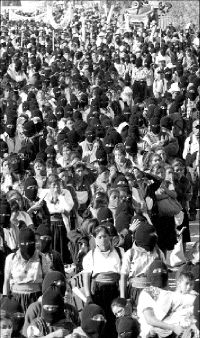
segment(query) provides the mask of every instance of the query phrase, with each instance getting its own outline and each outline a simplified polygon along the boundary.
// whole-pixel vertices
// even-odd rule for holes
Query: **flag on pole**
[[[114,10],[114,5],[112,5],[109,12],[107,19],[107,24],[109,24]]]

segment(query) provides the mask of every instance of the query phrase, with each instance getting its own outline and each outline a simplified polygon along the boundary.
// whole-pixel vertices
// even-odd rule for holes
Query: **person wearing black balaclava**
[[[16,132],[16,119],[17,121],[16,113],[15,111],[11,109],[9,111],[7,108],[6,113],[6,121],[4,129],[5,129],[4,133],[0,135],[0,138],[7,143],[8,147],[8,152],[11,153],[18,153],[18,152],[21,147],[21,142],[19,137]]]
[[[35,239],[35,235],[33,231],[29,228],[22,228],[19,233],[19,249],[14,253],[9,254],[6,258],[5,267],[5,275],[3,289],[3,294],[6,295],[12,294],[16,301],[20,303],[22,307],[24,312],[25,312],[29,305],[37,299],[41,294],[41,288],[43,279],[45,275],[48,271],[48,264],[46,259],[43,254],[36,250]]]
[[[49,271],[46,275],[43,281],[42,286],[42,294],[43,294],[45,293],[48,288],[52,286],[57,287],[57,288],[64,300],[65,316],[68,322],[70,322],[74,324],[74,326],[79,326],[80,322],[78,311],[74,306],[70,304],[67,298],[66,296],[65,298],[66,291],[68,292],[70,288],[69,284],[66,281],[65,275],[58,271]],[[38,298],[36,302],[32,303],[28,308],[25,315],[25,320],[23,328],[23,333],[26,338],[27,335],[27,329],[28,327],[32,322],[35,318],[41,317],[42,311],[42,301],[43,295]]]
[[[95,304],[87,304],[84,308],[82,314],[81,322],[81,326],[74,329],[72,337],[71,335],[70,335],[65,338],[71,338],[77,335],[78,337],[91,338],[97,338],[101,337],[102,332],[105,326],[106,321],[105,316],[104,310],[99,306]]]
[[[60,255],[57,251],[53,250],[52,249],[51,245],[52,239],[52,233],[50,228],[50,224],[43,222],[44,223],[40,224],[35,233],[36,237],[36,243],[37,249],[43,253],[48,261],[50,270],[54,270],[59,271],[64,274],[65,274],[64,270],[64,266]]]
[[[45,221],[50,221],[50,217],[48,209],[44,200],[41,201],[37,195],[38,193],[38,185],[36,180],[33,176],[29,176],[24,183],[24,203],[28,214],[29,214],[32,219],[34,226],[36,230],[40,224]]]
[[[58,288],[54,284],[47,289],[43,295],[42,300],[42,308],[41,317],[34,319],[27,329],[27,337],[39,336],[41,337],[48,336],[49,338],[58,337],[64,337],[71,333],[72,333],[74,326],[71,322],[67,320],[65,315],[64,308],[64,301],[60,292]],[[39,330],[39,335],[37,334]]]
[[[85,132],[85,140],[80,143],[80,145],[82,149],[82,160],[88,162],[86,161],[90,161],[90,157],[92,153],[93,147],[93,143],[95,139],[95,130],[93,128],[89,127],[88,127]]]
[[[146,134],[143,139],[144,143],[144,149],[147,151],[149,151],[153,149],[153,147],[160,145],[162,145],[159,137],[160,129],[160,120],[159,116],[155,116],[157,117],[152,117],[149,122],[149,129],[150,129]]]
[[[164,256],[162,252],[157,245],[157,236],[155,228],[146,221],[140,221],[139,225],[135,232],[135,240],[133,244],[131,249],[127,250],[124,255],[121,271],[120,292],[120,297],[125,298],[127,297],[137,304],[139,293],[140,295],[141,290],[147,286],[147,280],[146,275],[148,268],[153,261],[158,258],[164,261]]]

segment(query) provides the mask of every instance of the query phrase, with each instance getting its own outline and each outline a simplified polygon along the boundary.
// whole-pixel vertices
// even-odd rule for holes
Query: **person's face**
[[[50,188],[50,189],[53,194],[59,194],[60,192],[60,184],[57,182],[53,182],[55,183],[51,183]]]
[[[8,162],[9,161],[4,161],[2,167],[2,173],[3,175],[7,175],[10,174],[10,166]]]
[[[152,166],[161,162],[161,157],[159,156],[154,156],[152,159],[152,163],[151,161],[152,165]]]
[[[46,168],[47,177],[52,174],[57,174],[57,168],[52,166]]]
[[[67,184],[69,180],[69,176],[67,172],[65,172],[60,175],[60,179],[61,179],[63,183]]]
[[[71,154],[71,150],[67,147],[63,147],[62,153],[64,158],[66,159],[70,159],[69,158]]]
[[[114,192],[110,195],[109,202],[112,206],[117,208],[117,207],[119,204],[120,199],[119,198],[119,194],[118,192]]]
[[[69,129],[70,131],[73,130],[74,124],[75,123],[71,120],[68,120],[66,123],[66,125]]]
[[[184,175],[184,167],[179,164],[175,165],[173,169],[174,169],[174,172],[177,177],[180,177]]]
[[[36,240],[36,249],[40,251],[41,251],[42,247],[42,242],[47,242],[51,241],[51,237],[47,235],[41,236],[40,236],[36,234],[35,236]]]
[[[155,170],[154,174],[163,179],[165,178],[165,172],[164,168],[160,168],[156,170]]]
[[[164,150],[158,150],[157,153],[165,163],[166,160],[166,154]]]
[[[2,321],[1,319],[0,326],[1,338],[11,338],[11,336],[13,329],[12,321],[7,319],[3,319]]]
[[[165,61],[161,61],[159,64],[160,68],[163,69],[165,68],[166,64],[166,62]]]
[[[119,194],[119,198],[120,202],[122,202],[126,200],[128,196],[127,192],[123,190],[120,189]]]
[[[166,169],[165,175],[165,179],[171,181],[173,180],[173,177],[174,173],[172,168],[167,168],[169,169]]]
[[[43,171],[44,173],[45,168],[41,163],[37,162],[36,162],[34,166],[34,170],[36,175],[40,175]]]
[[[76,169],[75,173],[78,178],[82,178],[84,174],[84,169],[81,167],[80,167]]]
[[[200,133],[200,125],[196,125],[198,126],[193,126],[193,132],[195,136],[199,139]]]
[[[199,250],[197,250],[193,253],[192,258],[193,264],[198,263],[200,262],[200,254]]]
[[[116,163],[123,163],[125,159],[125,155],[121,152],[122,151],[116,150],[114,154]]]
[[[9,93],[10,93],[8,89],[5,89],[4,92],[4,98],[7,99],[8,99],[9,95]]]
[[[123,307],[115,305],[115,306],[112,307],[112,311],[116,318],[123,317],[125,314],[125,309]]]
[[[104,251],[108,251],[110,247],[110,237],[107,233],[106,234],[104,230],[103,230],[99,232],[95,239],[96,245],[102,252]]]
[[[189,293],[193,288],[193,282],[188,279],[189,278],[183,277],[182,278],[182,279],[177,282],[177,287],[180,293],[185,294]]]
[[[143,174],[142,173],[139,169],[135,168],[133,168],[133,173],[136,179],[138,179],[142,178]]]

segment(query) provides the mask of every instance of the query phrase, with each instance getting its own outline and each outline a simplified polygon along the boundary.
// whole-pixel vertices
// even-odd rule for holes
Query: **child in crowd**
[[[6,314],[1,314],[0,317],[0,334],[1,338],[11,338],[13,329],[13,326],[11,318]]]
[[[190,272],[186,272],[182,271],[182,272],[177,274],[176,281],[176,290],[173,294],[172,299],[172,303],[171,308],[167,316],[164,321],[167,323],[173,324],[175,325],[179,325],[185,329],[186,328],[190,326],[194,319],[193,312],[193,305],[196,298],[198,294],[197,293],[194,289],[194,275]]]

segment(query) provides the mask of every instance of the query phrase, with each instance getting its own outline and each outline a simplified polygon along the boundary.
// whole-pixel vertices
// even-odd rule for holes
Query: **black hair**
[[[116,298],[112,301],[111,306],[112,309],[114,306],[119,306],[125,308],[127,304],[127,300],[124,298],[117,297],[119,298]]]
[[[103,225],[96,225],[98,226],[94,226],[92,229],[92,235],[96,238],[98,234],[102,231],[104,231],[109,237],[110,235],[109,229],[105,226]]]

